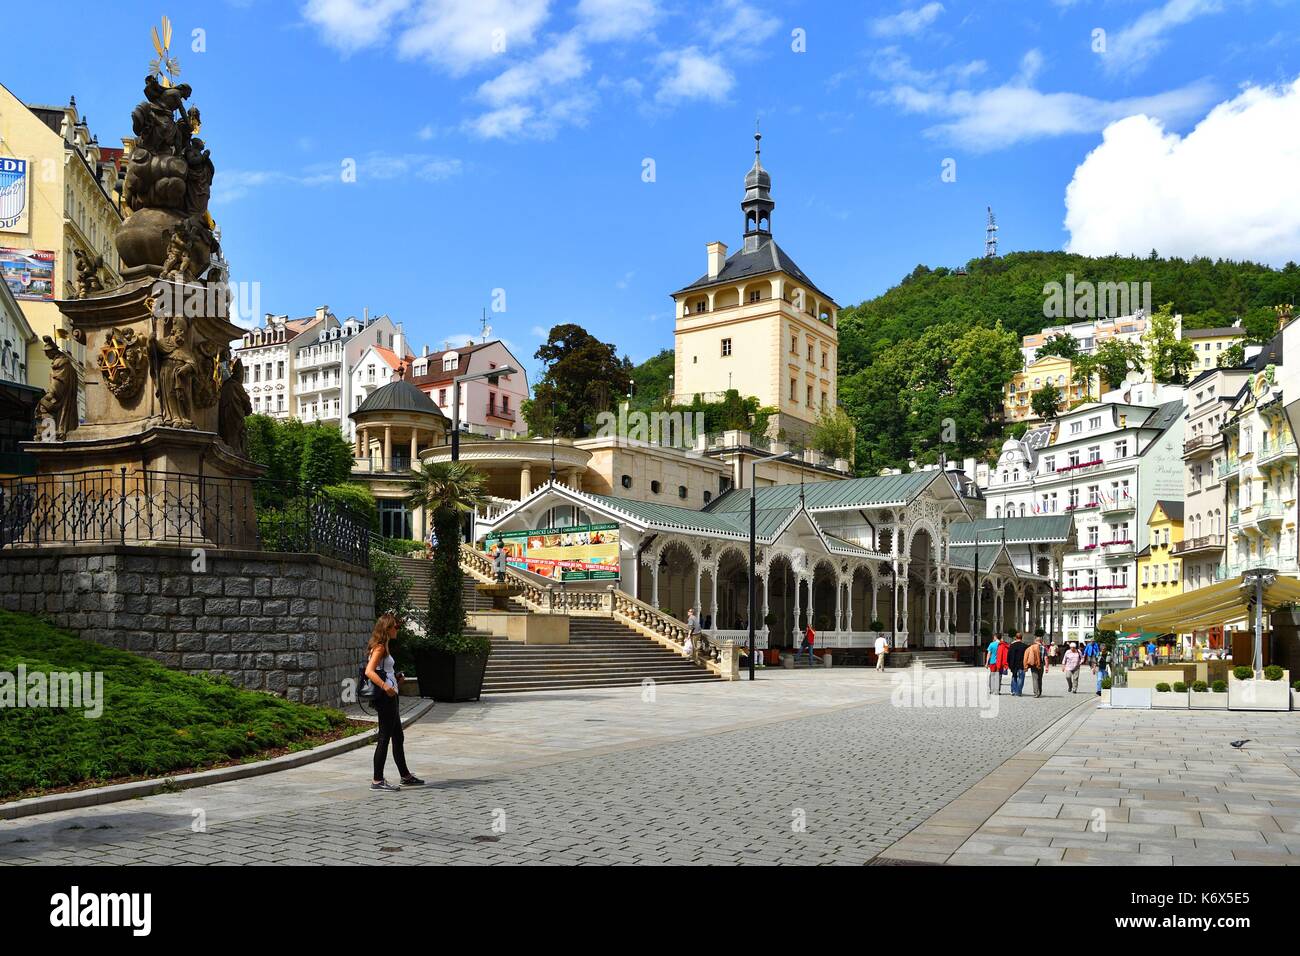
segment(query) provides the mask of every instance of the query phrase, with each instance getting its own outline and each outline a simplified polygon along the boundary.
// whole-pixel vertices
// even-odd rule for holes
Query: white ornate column
[[[653,557],[652,564],[652,595],[651,604],[655,609],[659,609],[659,594],[660,562],[661,554],[657,554]]]
[[[710,577],[711,581],[710,596],[710,606],[709,615],[713,630],[719,629],[719,625],[717,605],[718,583],[718,574],[720,566],[720,560],[715,559],[710,567]]]
[[[834,624],[833,631],[840,632],[844,630],[843,623],[843,582],[837,575],[836,582],[836,590],[835,613]]]

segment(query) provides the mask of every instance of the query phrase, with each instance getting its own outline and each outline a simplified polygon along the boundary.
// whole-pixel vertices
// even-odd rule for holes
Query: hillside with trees
[[[993,259],[974,259],[961,269],[919,267],[883,295],[840,311],[840,399],[857,427],[857,467],[861,474],[873,474],[886,467],[904,467],[912,456],[923,462],[986,454],[996,449],[1005,434],[999,420],[1002,391],[1020,366],[1019,346],[1022,336],[1078,319],[1046,315],[1047,285],[1072,283],[1150,283],[1151,309],[1183,314],[1183,330],[1232,325],[1239,317],[1250,341],[1265,342],[1276,329],[1275,305],[1293,302],[1300,289],[1300,266],[1290,262],[1280,270],[1254,263],[1194,258],[1087,257],[1061,252],[1020,252]],[[1176,351],[1160,357],[1176,371],[1186,357]],[[1133,301],[1129,312],[1146,303]]]

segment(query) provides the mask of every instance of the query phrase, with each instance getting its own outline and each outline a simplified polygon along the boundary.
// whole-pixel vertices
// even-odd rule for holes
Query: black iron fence
[[[368,568],[369,529],[364,517],[318,493],[284,495],[282,487],[262,479],[227,478],[123,468],[0,480],[0,547],[97,543],[153,543],[316,553]],[[270,497],[283,502],[279,508],[258,508],[255,503]],[[278,495],[264,494],[273,485]]]

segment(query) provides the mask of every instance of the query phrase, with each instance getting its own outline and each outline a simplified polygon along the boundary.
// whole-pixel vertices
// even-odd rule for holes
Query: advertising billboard
[[[20,233],[29,232],[30,163],[26,160],[8,157],[0,157],[0,231]]]
[[[494,533],[487,536],[486,547],[490,553],[500,543],[507,552],[507,564],[556,581],[614,580],[619,579],[619,529],[617,524],[609,523]]]
[[[0,247],[0,277],[8,286],[16,299],[41,300],[52,300],[56,298],[54,290],[54,272],[56,256],[54,252]]]

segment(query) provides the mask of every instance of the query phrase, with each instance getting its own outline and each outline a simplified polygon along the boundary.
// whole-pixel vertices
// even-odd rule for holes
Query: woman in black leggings
[[[395,614],[386,613],[377,620],[368,644],[367,678],[375,685],[374,705],[378,715],[379,730],[374,758],[372,791],[398,792],[401,788],[387,783],[384,774],[390,739],[392,743],[394,760],[404,785],[411,786],[423,785],[424,781],[410,773],[405,762],[404,749],[404,736],[398,708],[398,689],[404,675],[397,674],[389,646],[399,630]]]

